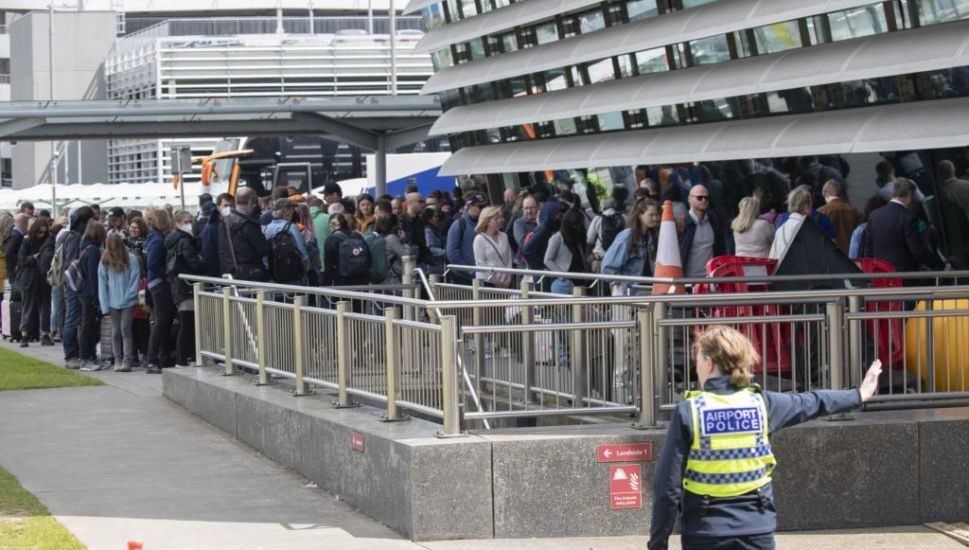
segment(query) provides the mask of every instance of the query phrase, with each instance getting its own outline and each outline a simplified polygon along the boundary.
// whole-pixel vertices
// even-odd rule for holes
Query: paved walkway
[[[146,550],[176,549],[303,548],[361,549],[502,550],[643,550],[645,537],[464,541],[412,543],[279,466],[161,397],[161,376],[148,376],[139,368],[131,373],[91,372],[109,384],[103,387],[0,392],[0,462],[49,508],[59,521],[92,550],[124,550],[128,540],[142,541]],[[962,545],[919,526],[868,532],[805,533],[778,537],[778,548],[841,549],[846,547],[886,549],[960,549]],[[29,355],[60,364],[60,348],[30,347]],[[9,350],[24,351],[5,343]]]

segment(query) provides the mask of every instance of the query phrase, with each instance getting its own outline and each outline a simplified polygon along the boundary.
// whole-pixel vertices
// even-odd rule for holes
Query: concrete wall
[[[322,398],[293,398],[279,388],[253,386],[250,377],[220,377],[207,368],[188,370],[167,369],[164,375],[164,395],[278,462],[301,473],[378,520],[416,540],[459,538],[513,538],[647,534],[649,529],[655,461],[636,462],[642,467],[642,509],[611,510],[608,463],[597,463],[596,446],[603,443],[651,443],[658,457],[665,434],[662,430],[636,431],[621,423],[494,431],[456,439],[436,439],[437,425],[417,420],[390,424],[379,422],[380,411],[366,407],[338,410]],[[858,414],[846,421],[817,421],[778,432],[772,440],[779,465],[773,477],[780,530],[830,529],[919,524],[932,521],[964,521],[969,515],[969,462],[963,458],[969,446],[969,409],[947,409],[932,411]],[[363,434],[366,448],[363,454],[350,448],[351,432]]]
[[[116,18],[113,12],[62,12],[54,14],[54,98],[58,100],[105,99],[102,64],[115,44]],[[32,12],[18,19],[10,26],[11,74],[11,101],[46,100],[50,98],[49,19],[48,12]],[[79,151],[77,142],[71,142],[66,146],[70,151],[58,161],[58,182],[63,183],[69,178],[73,182],[78,182],[81,173],[85,182],[107,181],[107,142],[103,140],[82,141]],[[13,148],[13,184],[16,189],[50,181],[51,148],[49,142],[19,142]]]

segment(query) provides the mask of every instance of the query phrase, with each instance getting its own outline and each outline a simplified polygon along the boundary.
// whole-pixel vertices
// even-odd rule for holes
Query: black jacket
[[[270,254],[270,245],[263,233],[258,218],[247,216],[234,209],[226,218],[219,231],[218,241],[219,259],[221,273],[237,273],[236,267],[242,268],[256,266],[265,266],[263,259]],[[228,241],[231,234],[231,247]],[[232,258],[234,250],[235,260]]]
[[[19,251],[17,266],[18,271],[16,280],[18,288],[25,294],[32,294],[43,285],[47,285],[46,275],[49,270],[54,251],[52,239],[48,238],[41,243],[31,244],[28,240],[24,239]]]
[[[681,259],[684,274],[689,273],[689,269],[688,262],[697,226],[689,212],[687,212],[685,225],[683,231],[679,236],[680,259]],[[726,242],[721,224],[714,213],[708,209],[707,216],[714,235],[713,257],[720,256],[728,253]]]
[[[7,276],[10,281],[17,281],[17,273],[21,247],[24,240],[24,234],[17,228],[11,227],[3,239],[2,245],[6,263]]]
[[[927,246],[925,241],[919,232],[917,220],[908,208],[898,203],[891,202],[875,210],[870,214],[863,248],[864,255],[885,260],[891,263],[898,272],[911,272],[918,271],[921,265],[937,270],[944,269],[945,262]]]
[[[426,242],[425,230],[426,224],[419,216],[412,219],[406,213],[398,217],[406,238],[406,244],[411,246],[411,253],[417,253],[417,261],[423,264],[434,264],[434,258]]]
[[[180,230],[173,230],[166,237],[165,241],[166,261],[167,271],[175,303],[190,299],[193,295],[191,284],[178,277],[182,274],[205,274],[205,266],[201,257],[195,238]]]

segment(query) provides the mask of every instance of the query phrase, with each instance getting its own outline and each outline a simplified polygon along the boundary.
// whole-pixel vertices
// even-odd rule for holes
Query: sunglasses
[[[709,200],[709,196],[707,195],[704,195],[700,196],[694,196],[690,197],[701,201],[705,201]]]

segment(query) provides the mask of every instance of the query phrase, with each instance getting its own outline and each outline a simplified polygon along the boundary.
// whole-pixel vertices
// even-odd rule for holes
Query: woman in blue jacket
[[[627,219],[627,228],[621,231],[607,250],[601,264],[601,273],[608,275],[616,275],[640,277],[652,276],[655,265],[660,217],[659,203],[650,199],[642,199],[634,205]]]
[[[703,390],[686,393],[686,399],[678,404],[672,417],[658,463],[654,483],[654,504],[648,549],[666,550],[678,511],[682,512],[682,545],[684,549],[773,549],[776,520],[771,480],[771,474],[776,464],[768,438],[777,430],[826,415],[857,408],[876,393],[882,363],[877,360],[871,365],[860,388],[840,391],[814,391],[792,394],[764,391],[751,384],[753,367],[760,362],[759,355],[747,338],[734,328],[714,325],[702,333],[694,345],[698,383]]]
[[[106,230],[96,219],[88,220],[82,239],[79,258],[83,276],[83,285],[78,289],[77,294],[81,307],[81,318],[79,332],[80,351],[79,355],[82,362],[80,370],[93,371],[101,370],[102,366],[97,360],[96,349],[100,326],[100,321],[98,307],[98,266],[101,256],[101,248],[105,240]]]
[[[140,266],[137,257],[125,247],[122,237],[115,232],[106,238],[105,247],[98,269],[98,291],[101,314],[110,316],[111,324],[112,348],[115,352],[114,372],[130,372],[135,360],[135,348],[133,332],[134,315],[137,304],[140,279]],[[123,351],[121,363],[117,362],[119,349]]]

